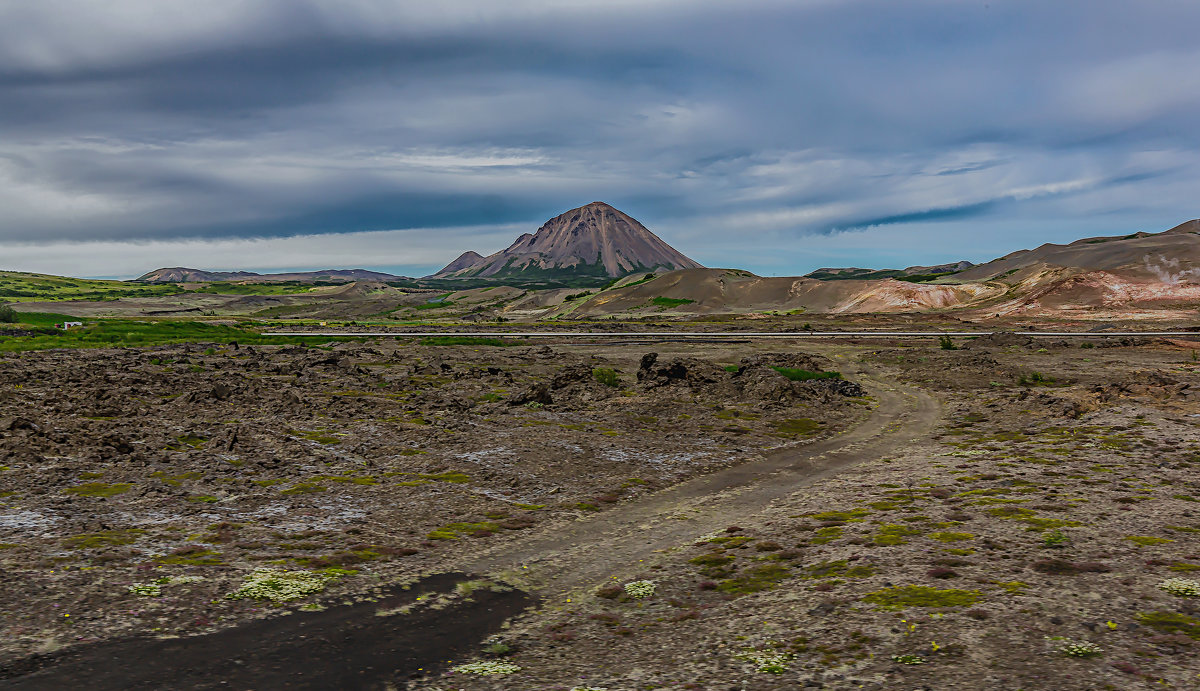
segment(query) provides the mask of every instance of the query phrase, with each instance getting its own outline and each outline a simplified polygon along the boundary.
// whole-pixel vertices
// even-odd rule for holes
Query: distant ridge
[[[595,202],[570,210],[548,221],[534,234],[523,234],[506,250],[482,258],[476,252],[466,252],[431,278],[468,278],[544,277],[551,278],[588,277],[618,277],[637,272],[657,269],[670,270],[703,267],[665,243],[635,219],[603,202]]]
[[[846,280],[851,279],[862,280],[916,276],[927,276],[939,274],[950,274],[960,272],[976,266],[971,262],[963,260],[944,264],[927,266],[914,266],[903,269],[870,269],[849,267],[835,268],[820,268],[805,275],[806,278],[815,278],[821,280]]]
[[[182,267],[159,268],[134,279],[142,282],[163,283],[233,281],[252,281],[261,282],[284,281],[315,281],[319,280],[348,281],[372,280],[379,281],[395,280],[405,278],[390,274],[360,269],[344,269],[303,272],[261,274],[242,271],[227,272],[211,271]]]

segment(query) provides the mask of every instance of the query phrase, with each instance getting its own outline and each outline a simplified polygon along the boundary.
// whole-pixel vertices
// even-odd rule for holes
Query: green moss
[[[800,577],[807,579],[842,578],[864,578],[872,575],[876,572],[874,568],[868,565],[860,565],[850,566],[848,560],[840,560],[813,564],[805,567],[801,572]]]
[[[791,438],[799,436],[810,436],[819,432],[821,423],[817,421],[807,418],[802,418],[798,419],[788,419],[771,422],[776,431],[771,435],[776,437]]]
[[[524,510],[533,511],[544,509],[546,505],[532,504],[518,503],[513,505],[517,507]]]
[[[295,495],[328,491],[325,486],[311,482],[299,482],[289,488],[281,491],[280,493],[286,495]]]
[[[727,555],[720,552],[715,552],[695,557],[689,560],[689,563],[703,567],[722,566],[735,561],[735,557],[731,555]]]
[[[175,443],[167,445],[168,450],[178,451],[185,450],[189,448],[194,449],[199,449],[209,440],[205,437],[191,434],[184,434],[175,438]]]
[[[328,430],[309,431],[301,430],[291,430],[290,434],[324,445],[335,445],[341,443],[341,439]]]
[[[1125,539],[1141,546],[1152,546],[1174,542],[1174,540],[1163,538],[1148,536],[1127,536]]]
[[[974,539],[974,535],[970,533],[950,532],[936,532],[930,534],[928,537],[935,540],[948,543],[951,542],[965,541]]]
[[[745,594],[763,591],[774,587],[776,583],[789,577],[791,572],[787,567],[777,563],[764,563],[747,569],[737,576],[721,582],[717,588],[723,592],[737,594]]]
[[[162,471],[156,471],[151,473],[150,477],[158,479],[171,486],[178,487],[185,481],[190,480],[198,480],[203,476],[198,472],[187,472],[174,475],[168,475]]]
[[[1176,562],[1168,567],[1168,570],[1180,572],[1189,572],[1200,571],[1200,565],[1183,562]]]
[[[96,497],[112,497],[129,491],[134,486],[130,483],[117,483],[109,484],[97,482],[91,482],[64,489],[64,493],[72,494],[77,496]]]
[[[1163,634],[1174,634],[1181,633],[1195,640],[1200,640],[1200,620],[1180,613],[1158,611],[1146,613],[1139,613],[1135,616],[1139,623]]]
[[[812,371],[801,369],[778,367],[773,367],[773,369],[790,380],[795,381],[799,381],[827,379],[841,379],[841,373],[834,371]]]
[[[200,503],[217,503],[220,498],[210,495],[193,495],[186,498],[186,501]]]
[[[433,540],[458,540],[462,535],[480,536],[500,531],[500,526],[493,522],[480,522],[476,523],[462,522],[450,523],[442,528],[430,532],[427,537]]]
[[[879,528],[873,540],[875,544],[883,546],[892,546],[904,544],[908,541],[904,537],[922,534],[920,530],[907,526],[892,524],[886,524]]]
[[[886,610],[900,610],[910,607],[957,607],[974,605],[982,596],[980,592],[972,590],[948,589],[943,590],[924,586],[898,586],[869,593],[862,598],[863,601],[876,605],[877,609]]]
[[[1012,594],[1020,594],[1024,588],[1030,587],[1026,583],[1019,581],[1010,581],[1008,582],[994,582],[994,584]]]
[[[594,512],[600,510],[596,504],[588,502],[579,502],[575,504],[572,507],[578,510]]]
[[[811,540],[812,544],[822,545],[827,544],[841,537],[843,533],[843,528],[839,526],[827,526],[816,530],[814,538]]]
[[[74,549],[89,549],[130,544],[136,541],[146,531],[138,529],[124,529],[82,534],[67,538],[62,542],[66,547]]]

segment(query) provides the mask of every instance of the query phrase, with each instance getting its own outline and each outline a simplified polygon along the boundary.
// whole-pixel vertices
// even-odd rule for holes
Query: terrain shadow
[[[7,689],[87,689],[94,691],[137,689],[377,689],[392,681],[424,676],[443,667],[449,659],[470,657],[477,653],[483,640],[500,630],[503,621],[536,604],[536,598],[522,591],[474,590],[469,598],[452,599],[443,607],[418,607],[407,613],[379,616],[377,612],[397,609],[437,594],[454,593],[456,584],[470,579],[465,573],[446,573],[428,577],[409,587],[389,586],[373,601],[333,607],[319,612],[295,612],[200,636],[168,639],[130,638],[70,648],[52,654],[31,656],[0,667],[0,687]]]

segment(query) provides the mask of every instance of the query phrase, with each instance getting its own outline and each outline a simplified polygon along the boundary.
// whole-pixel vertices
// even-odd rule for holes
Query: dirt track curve
[[[799,447],[776,450],[765,458],[713,473],[566,525],[556,525],[528,537],[461,560],[456,572],[430,576],[411,589],[389,588],[371,594],[376,600],[264,620],[197,637],[166,639],[125,639],[90,645],[26,659],[0,669],[0,689],[86,688],[95,691],[134,689],[380,689],[389,683],[438,671],[447,659],[469,657],[487,636],[498,631],[503,621],[544,599],[550,602],[642,568],[658,551],[685,544],[765,509],[776,499],[790,495],[855,464],[884,456],[929,433],[941,415],[939,403],[923,391],[902,385],[869,371],[852,372],[846,372],[869,389],[879,403],[861,424],[839,435]],[[469,574],[484,574],[504,580],[519,589],[505,592],[478,591],[471,599],[453,599],[443,608],[418,608],[402,616],[377,616],[375,612],[412,603],[419,593],[451,593]]]
[[[854,379],[864,385],[878,400],[878,405],[865,421],[845,433],[807,445],[776,450],[761,461],[746,463],[688,481],[607,512],[560,526],[461,563],[458,569],[470,573],[504,574],[505,579],[549,597],[564,595],[638,568],[639,561],[651,558],[656,551],[688,543],[761,511],[776,499],[790,495],[848,467],[879,457],[929,433],[941,413],[939,403],[923,391],[891,382],[865,372],[849,372]]]

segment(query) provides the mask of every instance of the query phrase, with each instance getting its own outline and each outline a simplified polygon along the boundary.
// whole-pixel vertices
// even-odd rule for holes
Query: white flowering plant
[[[150,597],[156,597],[161,596],[161,585],[157,583],[135,583],[128,586],[128,592],[135,595]]]
[[[756,667],[758,672],[772,674],[782,674],[788,670],[788,666],[795,656],[790,653],[783,653],[771,650],[748,649],[736,657],[752,663]]]
[[[1174,595],[1185,597],[1200,597],[1200,581],[1192,579],[1178,578],[1172,578],[1163,581],[1158,584],[1158,588]]]
[[[225,596],[229,599],[251,599],[268,600],[274,602],[284,602],[301,599],[324,590],[329,581],[334,580],[336,576],[323,573],[303,570],[288,571],[265,568],[258,568],[246,576],[241,587]]]
[[[485,676],[514,674],[522,669],[520,666],[510,662],[502,661],[479,661],[469,663],[461,664],[451,668],[452,672]]]
[[[653,595],[656,589],[656,582],[648,580],[631,581],[623,586],[625,591],[630,597],[637,599],[642,599]]]
[[[1067,641],[1059,650],[1062,654],[1070,657],[1085,658],[1097,657],[1103,654],[1103,649],[1099,646],[1093,643],[1085,641]]]
[[[918,655],[910,654],[903,654],[899,655],[892,655],[891,659],[895,662],[908,665],[916,665],[925,664],[926,660]]]

